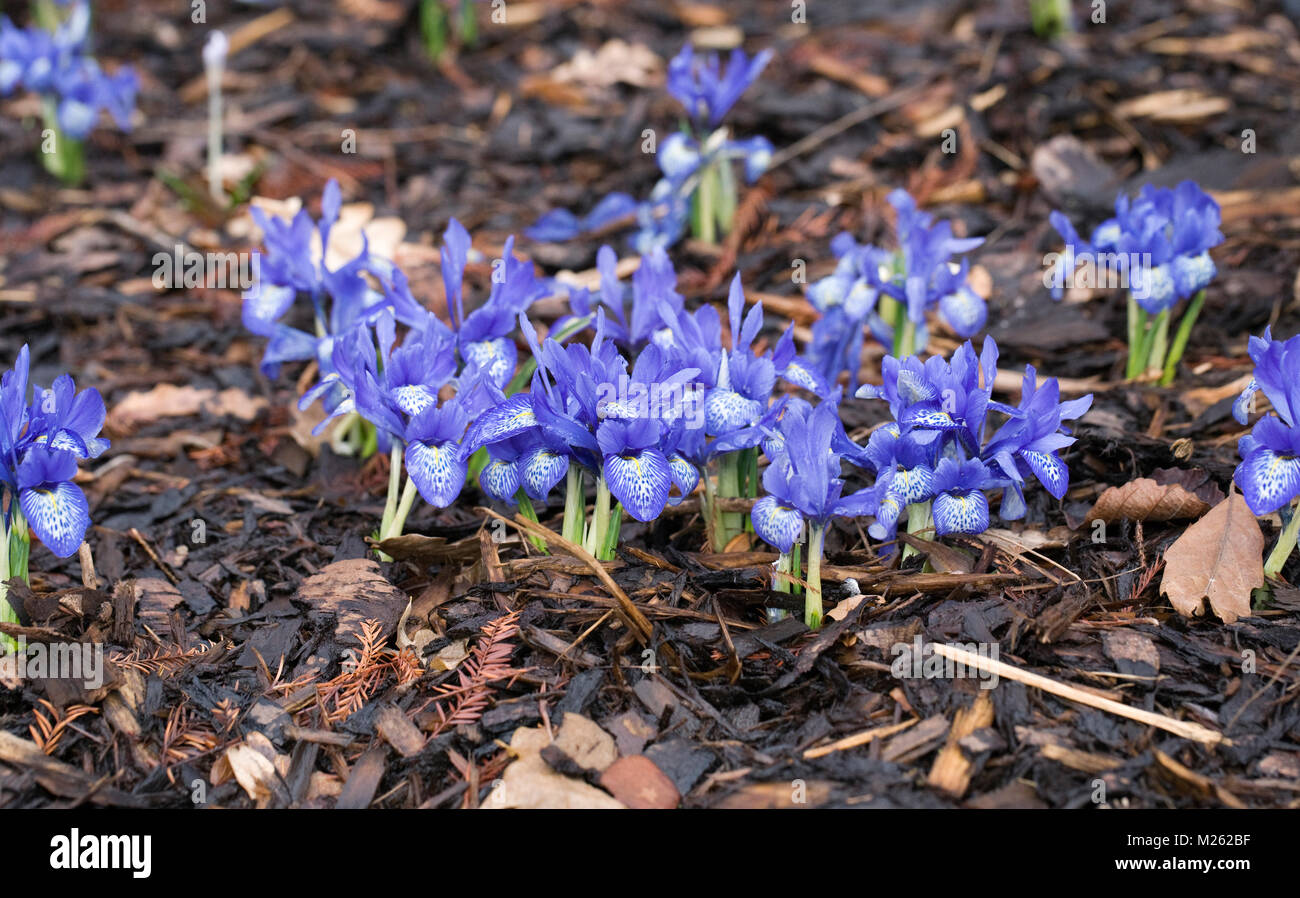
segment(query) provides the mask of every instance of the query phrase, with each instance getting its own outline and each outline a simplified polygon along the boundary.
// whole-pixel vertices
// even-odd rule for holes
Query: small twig
[[[1209,745],[1232,744],[1231,740],[1222,734],[1199,725],[1141,709],[1133,708],[1116,701],[1098,696],[1083,690],[975,653],[946,644],[936,642],[929,645],[936,654],[967,666],[1034,687],[1054,695],[1171,732],[1176,735]]]

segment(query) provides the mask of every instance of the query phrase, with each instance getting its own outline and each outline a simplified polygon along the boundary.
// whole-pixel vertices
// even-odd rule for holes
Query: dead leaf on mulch
[[[1264,585],[1262,557],[1264,538],[1258,522],[1239,493],[1234,492],[1188,529],[1165,553],[1165,571],[1161,584],[1161,592],[1168,595],[1174,608],[1185,616],[1196,616],[1204,611],[1204,600],[1208,598],[1211,610],[1226,623],[1231,624],[1241,617],[1251,615],[1251,591]]]
[[[164,418],[193,416],[201,412],[218,417],[232,417],[244,421],[252,421],[268,404],[264,398],[250,396],[243,390],[232,387],[219,392],[211,389],[162,383],[147,391],[133,391],[114,406],[108,416],[108,427],[119,433],[129,433],[141,426]]]
[[[1120,487],[1110,487],[1101,493],[1085,520],[1089,523],[1098,520],[1111,523],[1126,519],[1136,521],[1165,521],[1198,517],[1210,509],[1210,505],[1179,484],[1162,485],[1150,478],[1140,478]]]

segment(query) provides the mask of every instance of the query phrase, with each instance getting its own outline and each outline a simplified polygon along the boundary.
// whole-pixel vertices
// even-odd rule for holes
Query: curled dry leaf
[[[1251,615],[1251,591],[1264,585],[1262,554],[1265,541],[1257,520],[1240,495],[1235,491],[1189,528],[1165,553],[1165,569],[1160,591],[1168,596],[1174,608],[1186,617],[1203,613],[1204,600],[1208,598],[1212,611],[1226,623],[1231,624],[1240,617]]]
[[[1110,523],[1125,519],[1137,521],[1164,521],[1199,517],[1210,509],[1210,505],[1178,483],[1162,485],[1151,479],[1139,478],[1121,487],[1110,487],[1101,494],[1086,518],[1086,523],[1098,520]]]

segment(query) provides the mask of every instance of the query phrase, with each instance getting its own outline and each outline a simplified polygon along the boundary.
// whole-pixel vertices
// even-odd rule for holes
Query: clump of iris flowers
[[[1270,579],[1278,576],[1295,547],[1300,530],[1300,509],[1296,506],[1300,491],[1300,335],[1284,341],[1274,340],[1269,329],[1262,338],[1252,337],[1249,342],[1249,354],[1255,364],[1252,380],[1235,403],[1233,413],[1238,422],[1245,425],[1258,393],[1262,392],[1271,404],[1273,412],[1258,419],[1251,431],[1239,440],[1238,450],[1242,460],[1233,475],[1251,511],[1260,516],[1280,511],[1286,523],[1283,532],[1265,564],[1265,573]]]
[[[1128,287],[1128,360],[1125,374],[1130,381],[1150,372],[1164,386],[1170,385],[1205,299],[1205,291],[1218,271],[1208,251],[1223,241],[1219,204],[1190,180],[1170,189],[1145,185],[1135,199],[1121,192],[1115,202],[1115,216],[1096,226],[1088,240],[1082,239],[1066,216],[1057,210],[1050,215],[1051,223],[1066,242],[1065,253],[1057,255],[1045,278],[1057,300],[1081,264],[1090,269],[1093,281],[1085,286],[1115,285]],[[1171,343],[1170,336],[1174,308],[1190,298]]]
[[[121,130],[129,131],[138,83],[133,68],[122,66],[111,75],[104,72],[91,54],[89,46],[91,12],[88,0],[41,0],[34,5],[35,25],[20,29],[6,17],[0,17],[0,95],[7,95],[20,86],[42,97],[44,121],[53,145],[42,142],[42,162],[49,172],[69,184],[79,183],[85,174],[83,142],[99,121],[101,111],[107,110]]]
[[[777,591],[789,591],[789,583],[800,574],[799,551],[806,538],[808,548],[804,622],[811,629],[820,627],[823,611],[820,572],[826,527],[833,516],[855,517],[871,513],[875,506],[875,494],[870,488],[845,496],[840,464],[850,443],[838,416],[838,394],[813,407],[799,399],[788,404],[763,448],[770,461],[761,479],[766,494],[753,505],[752,518],[755,534],[782,552],[776,567]]]
[[[29,580],[30,536],[34,534],[57,556],[67,558],[78,551],[90,522],[89,506],[83,491],[73,482],[80,460],[98,457],[110,446],[99,434],[105,419],[105,405],[99,393],[92,388],[77,393],[72,377],[63,374],[47,389],[36,387],[29,402],[30,351],[24,344],[13,368],[0,376],[0,621],[17,622],[17,617],[8,602],[5,582],[15,577]],[[0,635],[0,645],[12,650],[13,640]]]
[[[822,317],[813,325],[813,339],[807,353],[824,379],[832,382],[847,369],[851,388],[856,388],[863,343],[868,330],[898,359],[923,351],[928,342],[927,313],[935,308],[958,336],[970,337],[982,329],[988,316],[985,301],[968,285],[969,261],[954,262],[954,256],[981,245],[983,238],[955,238],[950,222],[937,220],[918,209],[913,197],[899,188],[889,193],[888,200],[895,210],[897,251],[857,243],[848,232],[834,238],[830,247],[839,260],[835,272],[809,286],[806,296]]]
[[[958,348],[949,362],[939,357],[883,360],[883,385],[860,387],[858,397],[887,400],[894,420],[874,431],[865,450],[876,476],[870,535],[879,540],[894,540],[900,517],[906,511],[908,532],[923,537],[932,529],[936,535],[980,533],[989,526],[988,490],[1002,490],[1001,518],[1016,521],[1027,513],[1023,490],[1029,476],[1038,479],[1053,497],[1061,499],[1068,488],[1069,472],[1058,453],[1076,440],[1062,422],[1082,416],[1091,406],[1092,396],[1061,402],[1057,380],[1049,379],[1040,385],[1034,368],[1027,365],[1018,407],[992,401],[998,351],[994,340],[987,336],[978,358],[969,341]],[[1003,416],[1006,420],[989,436],[989,412]]]
[[[469,430],[459,452],[463,460],[485,445],[492,460],[493,479],[500,478],[499,497],[515,482],[533,499],[544,499],[563,479],[566,483],[562,536],[602,560],[613,559],[624,511],[643,523],[658,518],[675,487],[680,496],[691,493],[697,482],[692,468],[679,458],[676,447],[690,422],[686,414],[695,400],[692,386],[699,369],[684,366],[657,345],[646,346],[631,364],[608,335],[604,307],[597,309],[595,333],[590,346],[578,342],[565,347],[551,337],[541,342],[528,319],[522,315],[519,322],[537,362],[529,393],[518,394],[480,414]],[[586,517],[584,475],[594,478],[596,490],[590,519]]]
[[[773,55],[769,49],[751,58],[736,47],[725,66],[717,54],[699,58],[689,42],[668,64],[667,91],[685,107],[686,115],[682,130],[663,140],[656,153],[663,177],[656,183],[648,200],[641,202],[624,193],[608,194],[583,218],[561,208],[547,213],[525,233],[535,241],[561,242],[610,225],[623,218],[634,217],[639,227],[631,243],[642,254],[676,243],[689,227],[696,238],[711,244],[730,231],[738,200],[734,164],[740,162],[747,182],[754,183],[769,166],[774,148],[766,138],[733,139],[723,119],[742,94],[755,82]]]
[[[434,316],[413,297],[404,274],[390,262],[371,253],[365,241],[358,256],[331,270],[325,260],[331,230],[340,215],[341,194],[337,181],[330,180],[323,191],[320,222],[315,224],[307,210],[300,210],[291,221],[270,217],[254,206],[252,217],[262,230],[266,251],[258,255],[258,280],[243,296],[243,322],[249,331],[269,339],[260,367],[264,374],[275,378],[284,362],[316,361],[321,375],[321,385],[314,393],[331,419],[349,395],[336,376],[335,351],[337,339],[361,326],[373,326],[385,310],[413,331],[432,331],[449,348],[457,372],[464,368],[480,371],[497,389],[504,388],[516,368],[517,352],[512,335],[517,315],[548,290],[529,264],[513,257],[513,238],[507,239],[489,296],[479,307],[467,312],[463,281],[472,250],[470,234],[453,218],[445,233],[440,262],[451,324]],[[342,454],[370,455],[380,444],[373,422],[348,405],[346,421],[335,428],[334,449]],[[310,331],[301,328],[298,310],[310,304]]]

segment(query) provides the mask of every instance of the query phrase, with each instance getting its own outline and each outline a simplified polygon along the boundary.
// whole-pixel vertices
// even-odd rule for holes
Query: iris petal
[[[1036,477],[1050,493],[1058,500],[1064,496],[1069,484],[1069,470],[1065,463],[1053,453],[1023,450],[1019,453]]]
[[[79,487],[69,481],[56,484],[21,490],[20,505],[33,533],[57,556],[65,558],[75,554],[80,546],[90,522],[89,508],[85,495]]]
[[[679,454],[673,454],[669,459],[671,483],[678,488],[679,495],[668,500],[675,505],[694,492],[699,482],[700,476],[698,468]]]
[[[893,482],[892,491],[906,504],[921,502],[930,499],[934,492],[934,472],[926,466],[918,466],[908,469],[899,469]]]
[[[712,435],[724,434],[748,426],[762,414],[763,406],[756,400],[749,399],[731,389],[714,389],[709,392],[705,406],[705,420],[707,432]]]
[[[521,483],[526,492],[532,499],[544,500],[557,483],[566,476],[570,462],[568,456],[554,452],[545,448],[537,448],[524,455],[519,461]]]
[[[519,470],[515,462],[496,459],[490,462],[479,475],[479,482],[484,491],[490,496],[502,502],[513,503],[514,497],[520,486],[520,477]]]
[[[604,476],[610,492],[635,519],[644,522],[652,520],[661,513],[667,501],[671,485],[670,464],[661,452],[653,448],[640,451],[606,455],[604,459]]]
[[[876,521],[869,526],[868,531],[873,538],[880,540],[893,539],[896,534],[897,520],[901,513],[903,505],[899,498],[891,494],[887,494],[881,501],[875,513]]]
[[[460,454],[461,459],[468,458],[475,451],[485,445],[518,435],[538,425],[533,411],[531,395],[524,393],[511,397],[500,404],[483,412],[466,433]]]
[[[761,498],[753,505],[751,516],[755,533],[766,542],[775,547],[783,553],[790,552],[795,541],[801,536],[804,522],[802,514],[795,508],[781,504],[774,496],[767,495]]]
[[[467,473],[466,464],[457,457],[457,445],[451,441],[433,444],[417,440],[410,443],[406,449],[405,458],[408,473],[424,499],[431,505],[441,508],[451,505],[460,493]]]
[[[1300,458],[1281,454],[1270,449],[1260,447],[1253,450],[1236,470],[1234,477],[1252,511],[1257,515],[1273,512],[1289,502],[1300,492]]]
[[[989,509],[987,498],[980,491],[958,492],[954,491],[940,494],[934,498],[932,509],[936,533],[941,536],[954,533],[975,534],[981,533],[989,527]]]

